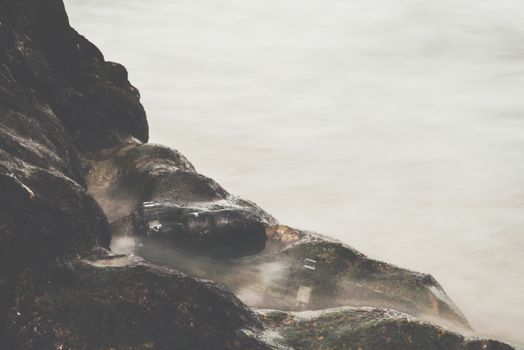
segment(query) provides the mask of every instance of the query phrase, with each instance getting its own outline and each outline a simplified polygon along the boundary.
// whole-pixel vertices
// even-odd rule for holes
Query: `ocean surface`
[[[184,153],[200,172],[215,179],[233,193],[254,200],[284,223],[332,235],[373,257],[434,275],[481,335],[524,342],[524,3],[520,0],[336,0],[328,1],[312,0],[64,0],[73,26],[100,47],[107,59],[123,63],[130,72],[130,81],[140,89],[151,127],[151,141],[168,145]]]

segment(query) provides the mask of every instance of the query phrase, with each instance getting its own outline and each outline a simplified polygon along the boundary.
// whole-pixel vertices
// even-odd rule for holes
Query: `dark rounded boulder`
[[[2,346],[11,349],[112,349],[205,350],[209,349],[226,350],[241,349],[268,350],[272,348],[256,335],[263,332],[263,326],[256,316],[233,295],[223,288],[211,282],[198,280],[168,269],[151,266],[137,259],[123,256],[100,256],[93,259],[74,261],[38,271],[25,271],[17,276],[16,302],[8,309],[9,326],[4,334]]]
[[[161,241],[181,251],[213,256],[232,257],[254,254],[264,249],[266,238],[266,226],[276,223],[272,217],[252,202],[234,197],[213,180],[196,172],[190,162],[177,151],[158,145],[144,145],[130,141],[115,149],[105,150],[96,154],[88,153],[83,155],[90,171],[87,178],[91,192],[102,206],[112,223],[115,234],[134,234],[145,240]]]

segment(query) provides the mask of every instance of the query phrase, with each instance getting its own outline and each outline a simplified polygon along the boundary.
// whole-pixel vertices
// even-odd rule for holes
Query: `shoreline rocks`
[[[362,307],[367,306],[394,309],[431,322],[437,322],[442,325],[454,329],[470,332],[471,328],[467,320],[438,283],[431,275],[418,273],[368,258],[361,253],[339,242],[331,241],[309,232],[305,232],[286,227],[286,231],[296,231],[295,238],[283,243],[269,239],[264,250],[254,255],[226,260],[208,254],[204,256],[165,245],[163,242],[142,241],[141,246],[136,249],[135,253],[157,264],[168,266],[202,278],[210,278],[223,284],[237,294],[247,305],[255,308],[284,310],[289,311],[318,310],[346,306]]]
[[[251,348],[251,343],[257,344],[257,349],[269,349],[252,337],[248,337],[239,330],[250,330],[253,334],[261,331],[262,325],[252,312],[224,288],[209,281],[201,281],[174,271],[151,265],[137,259],[127,259],[123,262],[117,257],[98,256],[95,260],[73,260],[44,271],[35,278],[32,271],[29,276],[19,275],[19,287],[15,295],[17,302],[10,314],[13,323],[11,329],[12,349],[213,349],[242,349]]]
[[[276,328],[288,344],[298,350],[329,349],[335,350],[348,349],[349,343],[352,349],[425,350],[439,350],[443,349],[472,350],[493,349],[508,350],[513,348],[497,341],[466,337],[454,332],[447,331],[439,327],[394,310],[368,307],[343,307],[335,309],[331,309],[313,312],[299,312],[287,313],[271,310],[259,310],[261,318]]]
[[[467,339],[456,333],[406,315],[437,317],[468,329],[467,321],[433,278],[373,260],[349,247],[318,235],[280,225],[272,216],[251,202],[233,196],[211,179],[200,174],[182,154],[166,147],[148,144],[148,124],[138,91],[129,83],[124,66],[106,61],[98,48],[70,27],[62,0],[8,0],[0,4],[0,345],[10,349],[256,349],[437,349],[511,349],[506,345],[495,341]],[[109,249],[112,238],[128,234],[138,241],[135,253],[143,256],[113,254]],[[254,308],[274,306],[282,310],[265,313]]]

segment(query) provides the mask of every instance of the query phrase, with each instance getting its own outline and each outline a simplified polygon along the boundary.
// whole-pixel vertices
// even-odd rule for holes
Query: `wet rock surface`
[[[13,333],[10,338],[14,348],[29,349],[185,349],[269,349],[253,335],[261,331],[262,325],[252,312],[227,290],[209,281],[201,281],[167,269],[149,265],[135,258],[114,257],[95,257],[91,260],[74,260],[65,264],[56,266],[37,277],[20,274],[15,303],[10,311],[12,323],[10,329]]]
[[[169,270],[110,255],[106,250],[111,242],[111,227],[104,212],[86,188],[85,173],[78,151],[91,152],[113,146],[129,139],[147,140],[147,122],[136,90],[129,84],[124,67],[105,61],[97,48],[69,27],[62,2],[53,0],[32,1],[14,0],[0,2],[0,348],[9,349],[267,349],[266,345],[254,335],[261,330],[261,323],[250,310],[222,287]]]
[[[317,287],[313,296],[315,308],[322,308],[347,305],[364,306],[378,306],[396,309],[419,317],[431,319],[440,318],[450,322],[459,327],[469,328],[468,322],[437,282],[431,275],[418,273],[375,260],[369,258],[352,248],[338,242],[327,241],[323,238],[312,236],[307,236],[283,250],[281,255],[292,263],[287,279],[296,285],[304,284],[311,270],[303,267],[311,265],[318,271],[309,280]],[[308,257],[314,260],[313,264],[306,265]]]
[[[70,27],[62,2],[54,0],[12,0],[2,2],[1,13],[1,58],[2,64],[0,68],[2,82],[1,97],[4,106],[8,106],[14,110],[26,110],[31,107],[55,114],[67,131],[68,136],[79,150],[98,149],[118,144],[121,135],[131,135],[143,141],[148,140],[148,128],[144,110],[138,99],[138,91],[128,83],[126,69],[119,64],[105,61],[101,52],[90,42]]]
[[[291,311],[316,310],[350,305],[392,308],[429,321],[437,320],[440,324],[467,331],[471,330],[466,319],[434,278],[430,275],[418,273],[368,258],[363,254],[339,242],[330,240],[314,233],[297,230],[284,226],[276,226],[268,229],[269,235],[265,250],[258,254],[244,258],[224,260],[199,258],[191,260],[187,255],[168,247],[159,244],[143,243],[135,252],[156,263],[175,267],[191,274],[219,281],[235,292],[246,304],[257,308],[287,310]]]
[[[392,310],[364,307],[345,307],[315,312],[301,312],[287,313],[279,311],[265,310],[260,311],[261,319],[276,328],[284,339],[297,350],[344,349],[372,349],[405,350],[413,349],[438,350],[442,349],[471,350],[495,349],[500,350],[513,349],[509,346],[496,341],[464,337],[456,332],[451,332],[396,311]]]
[[[187,159],[178,152],[159,145],[137,144],[132,141],[116,149],[105,151],[105,156],[101,157],[99,153],[83,155],[89,169],[88,181],[93,194],[102,205],[113,225],[116,234],[133,234],[141,237],[143,241],[151,240],[160,241],[187,252],[228,257],[254,254],[264,249],[266,238],[266,226],[277,223],[272,217],[253,203],[231,195],[212,179],[198,173]]]
[[[421,318],[468,330],[467,321],[434,278],[370,259],[349,247],[316,234],[279,225],[273,217],[251,202],[235,197],[210,178],[198,173],[190,162],[176,150],[148,143],[148,124],[136,89],[129,83],[124,66],[106,60],[97,48],[70,27],[61,0],[12,0],[0,2],[0,345],[7,349],[397,349],[510,349],[497,341],[475,340],[417,319]],[[110,241],[129,240],[129,256],[110,252]],[[281,311],[253,311],[257,308],[278,308]]]
[[[237,205],[231,201],[222,201],[218,202],[206,203],[204,205],[180,205],[172,202],[154,203],[146,203],[142,208],[139,215],[142,221],[138,226],[144,228],[139,232],[147,239],[152,239],[164,242],[187,252],[193,252],[197,254],[206,254],[210,256],[238,256],[254,254],[264,249],[266,240],[265,225],[253,212],[251,208]]]

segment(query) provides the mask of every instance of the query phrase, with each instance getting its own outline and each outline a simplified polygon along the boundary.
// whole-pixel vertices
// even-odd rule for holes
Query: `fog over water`
[[[254,200],[284,223],[334,236],[373,257],[434,275],[480,334],[524,342],[524,110],[524,3],[520,0],[336,0],[328,1],[314,0],[65,0],[72,25],[101,48],[107,59],[124,63],[130,72],[130,80],[140,89],[151,127],[151,141],[172,146],[186,155],[200,172],[214,178],[232,193]]]

